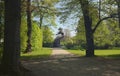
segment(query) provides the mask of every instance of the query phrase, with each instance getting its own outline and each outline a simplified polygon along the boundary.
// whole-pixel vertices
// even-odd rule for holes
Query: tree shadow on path
[[[70,55],[66,56],[62,58],[57,58],[51,57],[47,59],[38,59],[32,60],[22,61],[25,67],[29,69],[35,73],[36,75],[37,76],[120,76],[120,67],[119,69],[120,64],[120,60],[118,59],[112,60],[114,59],[106,59],[98,57],[89,57],[91,58],[85,57],[70,57],[68,56]]]

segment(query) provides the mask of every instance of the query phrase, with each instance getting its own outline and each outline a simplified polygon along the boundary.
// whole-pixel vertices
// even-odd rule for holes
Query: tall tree
[[[31,0],[27,0],[27,12],[26,10],[27,14],[27,29],[28,27],[27,36],[28,36],[27,45],[25,52],[25,53],[30,52],[31,52],[31,45],[32,47],[31,42],[31,35],[32,29],[31,16]]]
[[[56,13],[55,3],[59,0],[51,0],[53,1],[47,0],[34,0],[33,4],[34,10],[33,8],[34,12],[33,13],[36,18],[39,18],[39,27],[42,28],[42,25],[56,25],[55,21],[56,17],[55,15]]]
[[[118,20],[119,24],[118,22],[119,25],[119,29],[120,27],[120,0],[116,0],[117,5],[118,9]]]
[[[4,38],[4,49],[2,59],[1,66],[2,64],[2,73],[7,74],[9,76],[19,76],[20,64],[20,31],[21,17],[20,12],[21,12],[20,8],[21,2],[21,0],[5,0],[5,23]]]
[[[101,0],[99,0],[99,19],[101,19]]]
[[[68,18],[68,22],[71,15],[72,13],[72,19],[75,18],[73,19],[77,18],[78,20],[78,22],[83,15],[84,19],[84,21],[83,19],[85,28],[86,36],[86,55],[87,57],[92,56],[94,56],[94,43],[93,39],[94,39],[92,31],[92,20],[90,8],[91,8],[90,1],[86,0],[72,0],[68,1],[62,0],[65,2],[63,4],[67,5],[63,7],[63,10],[65,11],[61,11],[63,15],[62,17],[61,17],[63,21],[67,21],[66,19]],[[77,22],[76,20],[75,22]],[[71,10],[72,9],[74,10]]]
[[[92,19],[90,15],[89,8],[89,4],[88,0],[80,0],[81,7],[83,14],[85,27],[86,32],[85,30],[86,34],[86,39],[87,43],[86,52],[86,56],[94,56],[94,43],[92,30],[91,25],[92,27]]]
[[[106,22],[110,22],[111,20],[108,19],[111,18],[115,21],[118,20],[115,18],[119,17],[117,15],[115,0],[103,0],[105,1],[99,0],[98,0],[99,2],[91,0],[71,0],[67,1],[65,0],[61,0],[60,4],[58,5],[61,5],[60,12],[62,13],[59,15],[62,15],[60,19],[63,20],[60,22],[65,22],[70,21],[70,18],[79,20],[74,22],[82,21],[81,20],[81,19],[79,18],[84,17],[85,30],[86,34],[86,39],[87,47],[86,56],[94,56],[94,43],[93,38],[94,40],[93,33],[95,36],[94,32],[96,31],[96,27],[97,29],[100,24],[101,26],[101,22],[105,21],[103,20],[108,20],[104,23],[106,23],[108,29],[109,31],[110,26]],[[119,0],[116,0],[116,1],[120,1]],[[79,23],[76,24],[79,25]],[[73,24],[76,25],[75,23]],[[89,52],[88,50],[89,48]],[[117,2],[119,4],[120,2],[119,3]]]

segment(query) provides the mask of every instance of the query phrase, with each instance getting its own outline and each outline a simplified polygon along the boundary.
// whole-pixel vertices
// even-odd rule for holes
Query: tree
[[[86,42],[85,33],[85,29],[83,17],[81,18],[80,19],[78,26],[77,24],[76,32],[75,41],[77,46],[81,46],[80,47],[85,49],[86,47]]]
[[[93,38],[94,40],[92,30],[91,25],[92,27],[92,21],[89,10],[89,4],[88,0],[80,0],[81,6],[81,7],[83,14],[85,27],[86,32],[85,30],[86,34],[86,39],[87,43],[86,52],[86,56],[94,56],[94,42]]]
[[[77,18],[78,19],[78,23],[76,20],[76,23],[77,25],[80,20],[81,16],[85,17],[84,18],[84,23],[86,35],[86,56],[94,56],[94,43],[93,38],[94,40],[92,30],[92,20],[91,13],[89,9],[91,7],[90,2],[91,1],[85,0],[72,0],[68,1],[62,0],[65,2],[63,4],[67,5],[65,6],[64,6],[62,10],[65,10],[60,12],[64,15],[60,18],[64,21],[62,22],[67,21],[66,19],[68,18],[68,22],[71,15],[73,20],[74,19]],[[82,14],[81,12],[82,10]],[[72,9],[74,10],[71,10]]]
[[[43,47],[52,47],[53,41],[53,33],[48,26],[43,26]]]
[[[118,13],[118,17],[119,27],[120,29],[120,0],[114,0],[116,1],[118,10],[117,9]]]
[[[20,16],[21,9],[20,11],[21,0],[5,0],[5,23],[4,38],[4,48],[1,64],[2,70],[0,71],[6,75],[11,76],[19,76],[20,68],[20,31],[21,15]]]
[[[27,0],[27,12],[26,10],[27,14],[27,29],[28,27],[27,36],[28,36],[27,45],[25,52],[26,53],[31,52],[31,35],[32,29],[31,16],[31,0]]]
[[[54,6],[57,1],[58,3],[58,0],[51,0],[53,1],[47,0],[40,0],[42,1],[38,0],[35,0],[31,3],[33,3],[33,7],[34,7],[33,13],[35,17],[35,18],[39,18],[39,27],[42,28],[42,25],[56,25],[55,20],[56,18],[55,13],[56,15],[56,10],[55,6]]]
[[[84,21],[83,19],[85,25],[86,39],[87,49],[86,47],[86,56],[88,56],[90,55],[87,55],[90,52],[91,54],[90,56],[94,56],[94,50],[93,52],[94,46],[94,41],[93,43],[94,38],[93,35],[96,35],[95,32],[99,25],[103,25],[100,23],[104,21],[106,23],[104,23],[107,28],[108,28],[109,32],[110,33],[111,33],[109,28],[113,28],[111,24],[108,24],[108,22],[112,22],[113,21],[109,19],[113,19],[114,21],[114,22],[118,20],[115,18],[119,18],[116,7],[117,7],[115,0],[103,0],[105,1],[99,0],[99,2],[91,0],[71,0],[67,1],[65,0],[61,0],[60,4],[61,6],[61,8],[59,8],[59,12],[61,13],[60,16],[61,22],[65,22],[70,21],[70,17],[72,19],[78,19],[74,22],[77,22],[72,24],[76,25],[76,23],[79,27],[80,26],[82,25],[79,25],[79,21],[81,21],[81,17],[83,16],[84,17]],[[89,52],[88,51],[88,47],[90,51]],[[110,44],[112,43],[108,42],[106,43],[110,43]],[[108,34],[108,31],[104,31],[107,32]],[[120,3],[119,1],[118,5]],[[115,22],[114,26],[116,24]],[[98,29],[101,30],[103,29]],[[91,46],[90,44],[91,42]],[[119,7],[118,8],[119,10]]]

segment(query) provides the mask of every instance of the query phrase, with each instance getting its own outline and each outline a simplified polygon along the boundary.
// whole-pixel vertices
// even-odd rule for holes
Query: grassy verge
[[[34,59],[43,58],[47,58],[51,55],[52,51],[52,49],[50,48],[42,48],[42,49],[37,51],[33,51],[30,53],[25,54],[21,54],[21,59]]]
[[[103,57],[116,58],[120,58],[120,50],[95,50],[95,55],[98,56]],[[81,56],[85,56],[85,51],[77,50],[67,50],[70,52],[77,55]]]
[[[85,56],[85,51],[77,50],[67,50],[70,52],[79,56]]]

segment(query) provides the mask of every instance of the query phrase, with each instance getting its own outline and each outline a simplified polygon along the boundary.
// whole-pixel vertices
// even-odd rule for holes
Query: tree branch
[[[95,26],[92,31],[94,33],[99,25],[103,20],[106,20],[110,18],[118,18],[117,15],[119,14],[113,13],[115,14],[111,14],[110,16],[100,19]]]

